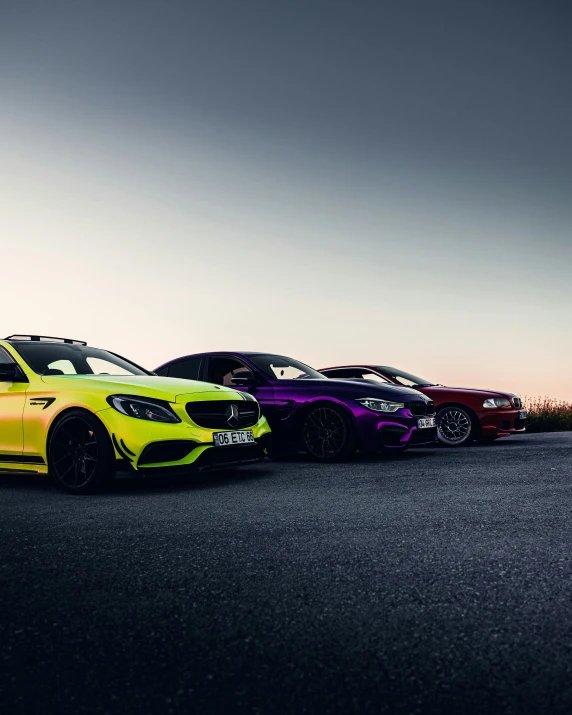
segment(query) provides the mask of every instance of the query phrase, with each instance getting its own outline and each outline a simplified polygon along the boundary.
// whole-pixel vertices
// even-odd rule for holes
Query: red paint
[[[525,432],[525,421],[519,418],[519,412],[522,407],[519,398],[511,393],[477,389],[452,387],[437,385],[413,385],[408,382],[409,386],[423,393],[433,400],[438,414],[440,408],[451,405],[459,405],[469,409],[476,417],[480,425],[482,437],[492,438],[508,436],[512,434]],[[392,369],[379,366],[365,365],[349,365],[322,369],[321,372],[329,377],[337,379],[351,379],[360,378],[364,371],[368,371],[374,375],[383,378],[393,385],[402,385],[406,384],[392,374]],[[490,397],[507,397],[511,402],[511,408],[483,408],[483,402]]]

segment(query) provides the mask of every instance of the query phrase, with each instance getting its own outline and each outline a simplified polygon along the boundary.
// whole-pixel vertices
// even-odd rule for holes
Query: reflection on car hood
[[[503,391],[475,388],[441,386],[439,386],[432,386],[421,388],[419,388],[428,394],[434,391],[437,393],[443,392],[444,393],[457,392],[461,394],[468,393],[472,395],[481,395],[485,397],[503,397],[512,398],[517,396],[515,394]]]
[[[275,387],[289,388],[305,392],[342,397],[377,397],[381,399],[405,402],[417,399],[425,401],[429,398],[417,390],[401,386],[381,384],[377,382],[358,378],[359,379],[303,379],[281,380],[273,382]]]
[[[92,375],[59,375],[57,376],[43,376],[42,380],[45,384],[63,391],[67,389],[78,390],[78,383],[83,383],[82,388],[91,391],[99,391],[108,394],[123,394],[144,396],[176,403],[178,395],[186,395],[191,399],[196,395],[210,394],[214,397],[214,393],[225,394],[229,397],[241,396],[239,392],[231,388],[198,381],[156,376],[132,376]]]

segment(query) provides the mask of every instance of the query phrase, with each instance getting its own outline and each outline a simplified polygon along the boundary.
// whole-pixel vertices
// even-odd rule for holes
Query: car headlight
[[[509,399],[504,397],[496,397],[494,398],[487,398],[483,403],[483,407],[488,409],[505,408],[511,408],[511,403]]]
[[[182,421],[175,413],[167,401],[155,400],[126,395],[114,395],[107,398],[108,403],[115,409],[125,415],[140,419],[166,423],[177,423]]]
[[[405,407],[404,403],[401,403],[384,400],[377,398],[358,398],[357,401],[363,406],[370,410],[376,412],[391,413],[396,411]]]

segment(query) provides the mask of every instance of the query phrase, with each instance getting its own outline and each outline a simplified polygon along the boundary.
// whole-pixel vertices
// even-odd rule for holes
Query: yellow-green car
[[[100,490],[119,472],[157,474],[229,467],[260,460],[266,453],[270,430],[254,396],[228,388],[197,381],[160,377],[111,352],[91,347],[81,341],[25,335],[0,339],[0,471],[50,473],[61,486],[71,493],[87,493]]]

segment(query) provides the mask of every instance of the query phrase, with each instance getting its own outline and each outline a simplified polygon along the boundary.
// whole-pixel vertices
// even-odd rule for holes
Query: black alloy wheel
[[[337,407],[320,405],[312,409],[306,416],[302,425],[301,436],[302,448],[314,459],[321,461],[333,461],[347,458],[353,450],[353,434],[347,417]]]
[[[441,444],[450,447],[457,447],[469,444],[474,440],[476,431],[471,414],[466,410],[457,406],[450,406],[439,410],[437,414],[437,425],[438,439]]]
[[[49,472],[58,484],[70,493],[77,494],[93,493],[102,490],[115,475],[115,458],[113,448],[106,430],[96,417],[83,410],[70,410],[57,422],[50,435],[48,449],[48,460]]]

